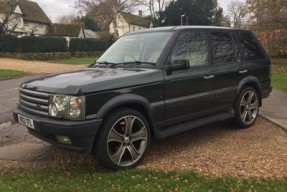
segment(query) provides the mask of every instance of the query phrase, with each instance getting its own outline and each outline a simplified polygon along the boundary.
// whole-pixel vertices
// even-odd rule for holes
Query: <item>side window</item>
[[[191,67],[194,66],[198,66],[207,65],[208,63],[208,49],[207,36],[205,32],[200,32],[194,31],[192,32],[183,32],[178,39],[176,44],[173,50],[171,58],[172,63],[176,63],[177,60],[188,60]]]
[[[238,41],[241,49],[242,49],[243,54],[245,59],[247,60],[251,60],[264,58],[264,55],[261,50],[255,38],[248,32],[237,32],[236,35]]]
[[[232,38],[230,34],[225,32],[211,32],[211,36],[212,48],[213,48],[215,64],[220,64],[234,61],[234,55],[233,42]]]
[[[242,54],[240,50],[240,47],[238,42],[234,37],[234,45],[235,57],[235,61],[238,63],[242,61]]]

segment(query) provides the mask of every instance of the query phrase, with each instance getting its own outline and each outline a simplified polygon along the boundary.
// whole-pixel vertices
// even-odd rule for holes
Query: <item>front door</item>
[[[189,69],[173,71],[169,74],[165,74],[165,100],[166,110],[165,116],[168,123],[170,121],[174,123],[196,117],[202,116],[212,109],[214,96],[213,89],[214,83],[213,78],[214,78],[212,66],[210,64],[207,35],[207,32],[198,30],[191,30],[189,31],[183,31],[177,39],[168,62],[171,65],[183,60],[188,62],[190,66]]]

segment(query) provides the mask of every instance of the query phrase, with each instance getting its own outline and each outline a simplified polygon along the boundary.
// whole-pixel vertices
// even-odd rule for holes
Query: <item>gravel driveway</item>
[[[235,129],[225,121],[194,129],[187,132],[159,140],[153,140],[150,150],[145,160],[139,168],[146,168],[154,170],[167,171],[177,170],[178,171],[195,171],[201,174],[211,175],[216,176],[229,175],[237,177],[253,177],[276,178],[282,178],[287,176],[287,133],[278,127],[262,118],[259,118],[254,126],[249,129],[239,130]],[[68,170],[74,168],[89,168],[97,165],[92,156],[87,154],[66,151],[52,146],[43,155],[32,161],[0,161],[0,169],[22,168],[29,169],[36,167],[47,168],[56,168],[61,167],[61,169]],[[31,138],[26,135],[27,139]]]
[[[250,129],[239,130],[235,129],[225,121],[194,129],[190,131],[160,140],[153,140],[150,151],[145,160],[139,168],[147,168],[155,170],[168,171],[174,170],[183,171],[195,171],[204,174],[217,176],[228,175],[239,177],[250,177],[281,178],[287,176],[287,132],[282,130],[278,127],[262,118],[259,118],[256,124]],[[97,166],[91,155],[65,151],[51,146],[49,150],[43,155],[32,161],[0,161],[0,170],[18,168],[25,168],[29,169],[34,167],[71,169],[71,168]],[[86,67],[85,65],[79,66],[52,64],[44,62],[32,61],[25,61],[13,59],[6,59],[0,58],[0,69],[14,69],[24,71],[35,74],[52,73],[81,69]],[[25,137],[19,136],[19,142],[34,140],[26,134]],[[9,133],[7,133],[7,140],[9,144]]]

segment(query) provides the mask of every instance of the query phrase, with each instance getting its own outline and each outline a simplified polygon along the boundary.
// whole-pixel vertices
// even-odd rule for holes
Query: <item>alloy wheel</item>
[[[252,91],[247,91],[243,96],[240,103],[240,115],[242,122],[248,125],[252,124],[255,120],[257,116],[259,107],[259,102],[257,94]]]
[[[108,135],[107,142],[107,148],[109,157],[114,163],[120,167],[128,167],[134,164],[141,158],[145,151],[147,147],[148,134],[147,129],[145,125],[142,120],[135,116],[129,115],[130,116],[125,116],[119,119],[112,127]]]

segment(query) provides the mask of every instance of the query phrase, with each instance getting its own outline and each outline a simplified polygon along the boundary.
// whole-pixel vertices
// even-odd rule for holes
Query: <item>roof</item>
[[[101,37],[97,34],[91,30],[87,29],[84,29],[85,37],[87,38],[91,38],[100,39]]]
[[[74,37],[78,37],[80,33],[82,28],[81,24],[51,24],[47,33],[48,36],[63,36]]]
[[[121,11],[123,12],[120,12],[120,13],[124,19],[125,19],[127,23],[140,26],[146,27],[150,27],[151,21],[148,20],[141,17],[140,16],[125,12]]]
[[[249,30],[234,28],[230,27],[212,26],[202,26],[190,25],[188,26],[174,26],[158,27],[150,28],[137,31],[128,33],[130,34],[139,33],[151,32],[162,31],[177,31],[187,29],[207,29],[224,30],[228,30],[233,31],[231,30],[242,31],[247,31]]]
[[[22,16],[24,21],[29,21],[47,24],[50,24],[51,22],[50,20],[40,6],[35,2],[34,2],[27,0],[18,0],[18,4],[23,14],[23,16]],[[9,6],[13,5],[14,3],[14,10],[16,6],[16,4],[11,1],[3,0],[2,1],[0,0],[0,13],[9,13]]]
[[[3,14],[4,13],[5,14],[9,12],[9,3],[11,2],[3,0],[2,1],[0,0],[0,15],[2,13]]]
[[[52,23],[40,6],[35,2],[30,1],[26,0],[19,0],[18,3],[22,12],[23,12],[23,20],[37,22],[48,24]]]

